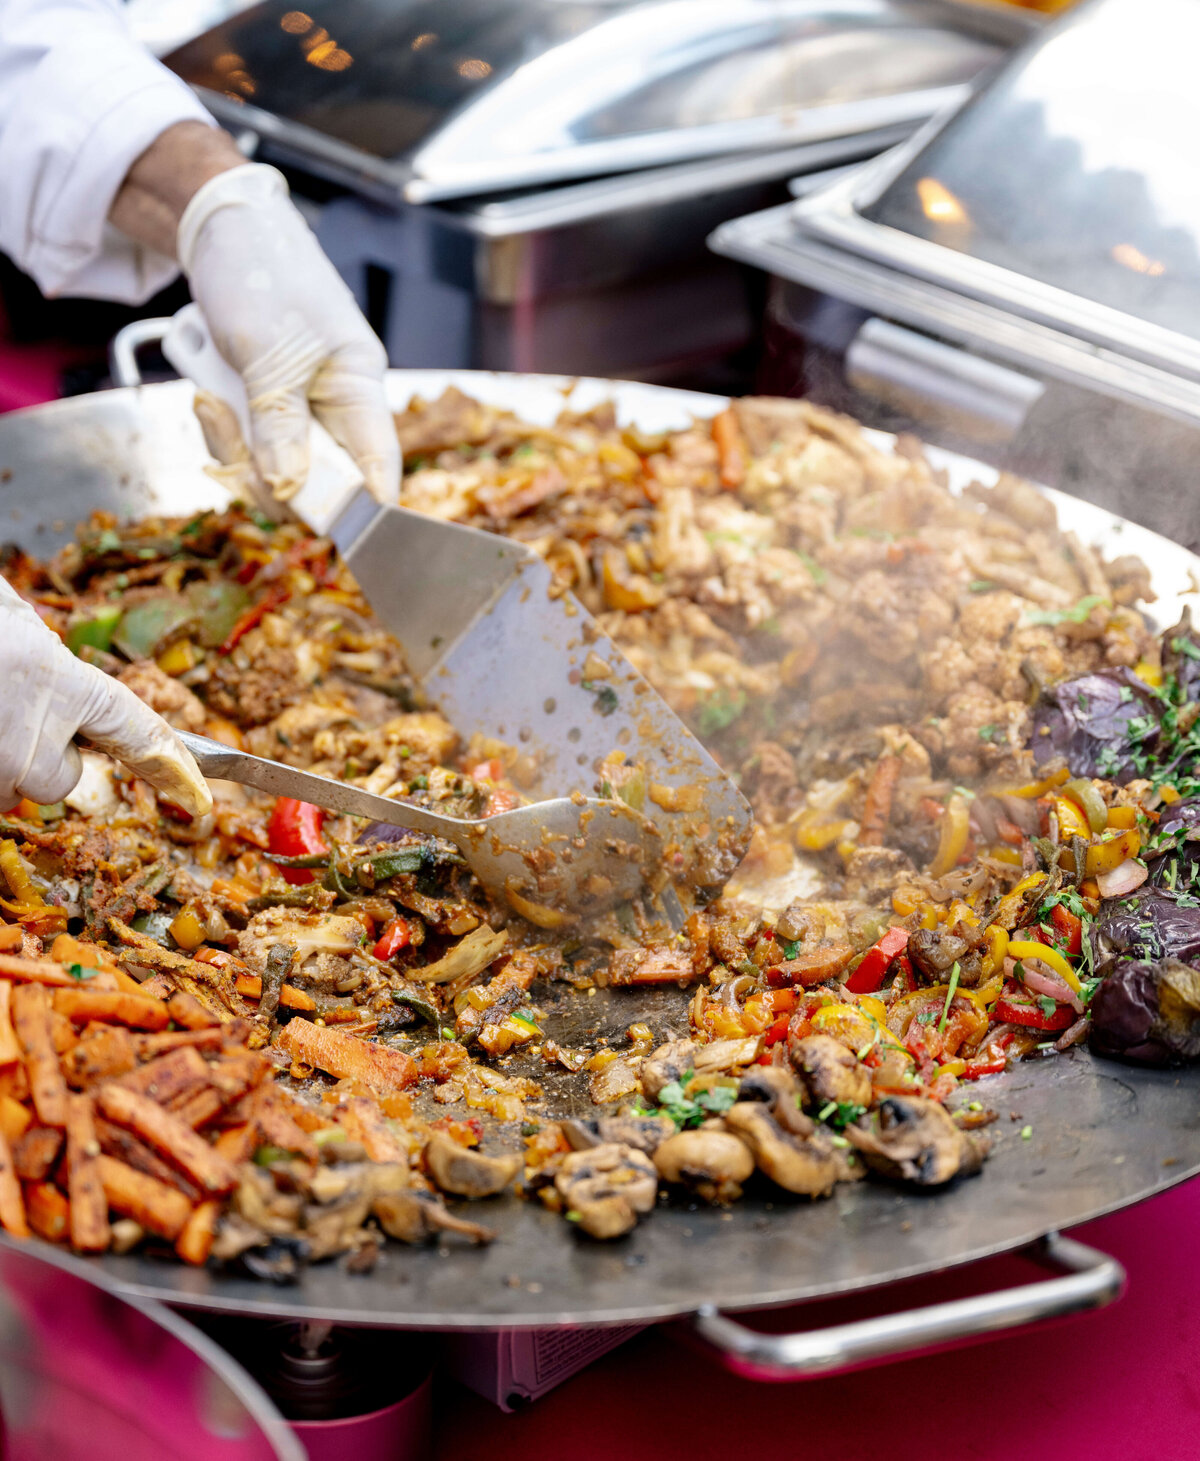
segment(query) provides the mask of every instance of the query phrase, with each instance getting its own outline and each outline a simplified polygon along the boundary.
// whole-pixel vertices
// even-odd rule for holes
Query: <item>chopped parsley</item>
[[[858,1119],[866,1113],[867,1108],[855,1102],[838,1102],[830,1099],[817,1114],[817,1119],[822,1122],[827,1122],[839,1130]]]
[[[67,967],[68,974],[74,979],[78,981],[83,981],[96,977],[98,970],[91,968],[86,968],[79,963],[73,963]]]
[[[952,968],[945,1001],[937,1027],[938,1033],[944,1033],[950,1009],[958,986],[960,975],[960,964],[956,961]]]
[[[975,579],[968,585],[970,593],[979,593],[989,591],[996,587],[994,581],[986,579]]]
[[[583,689],[594,694],[594,706],[598,713],[603,716],[611,715],[618,707],[619,702],[617,694],[614,688],[606,683],[598,685],[593,681],[584,679],[581,683]]]
[[[798,957],[800,945],[798,940],[783,942],[782,950],[785,961],[792,961]]]
[[[1101,605],[1109,605],[1111,601],[1099,595],[1087,595],[1069,609],[1059,610],[1030,610],[1025,617],[1025,622],[1030,625],[1056,625],[1067,622],[1078,624],[1086,622],[1093,609]]]
[[[1040,1008],[1044,1017],[1048,1019],[1053,1017],[1057,1008],[1057,1003],[1052,997],[1045,995],[1038,995],[1036,1001]]]
[[[741,688],[730,691],[719,689],[705,698],[700,706],[696,721],[697,728],[701,736],[710,736],[731,726],[743,714],[747,704],[747,696]]]
[[[989,723],[984,725],[979,728],[978,733],[979,739],[986,742],[992,742],[996,739],[998,732],[998,728],[993,724]]]
[[[1173,652],[1194,660],[1200,660],[1200,646],[1193,640],[1177,636],[1170,641],[1170,648]]]
[[[668,1083],[659,1091],[657,1111],[637,1110],[638,1115],[662,1114],[669,1117],[679,1129],[699,1126],[707,1117],[723,1114],[738,1100],[737,1085],[715,1085],[699,1092],[694,1099],[684,1093],[695,1073],[689,1070],[680,1080]]]

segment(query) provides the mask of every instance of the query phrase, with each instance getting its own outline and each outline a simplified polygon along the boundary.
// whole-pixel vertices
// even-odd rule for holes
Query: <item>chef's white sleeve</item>
[[[74,294],[135,304],[143,302],[178,274],[178,263],[120,234],[107,221],[112,203],[133,162],[170,126],[185,120],[213,121],[187,86],[153,58],[130,33],[119,0],[0,0],[0,249],[32,277],[47,296]]]

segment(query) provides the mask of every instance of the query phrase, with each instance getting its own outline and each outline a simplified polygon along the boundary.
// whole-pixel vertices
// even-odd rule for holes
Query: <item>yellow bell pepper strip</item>
[[[1105,872],[1111,872],[1129,858],[1135,858],[1140,850],[1141,842],[1137,829],[1127,829],[1110,838],[1092,843],[1088,848],[1086,858],[1086,876],[1093,877]],[[0,869],[4,863],[0,858]]]
[[[1181,795],[1177,789],[1171,785],[1164,785],[1159,788],[1159,796],[1163,802],[1169,805],[1181,800]],[[1127,810],[1123,808],[1115,809],[1112,810]],[[1110,822],[1110,825],[1117,825]]]
[[[1035,799],[1048,795],[1056,788],[1063,785],[1071,779],[1070,771],[1066,767],[1062,767],[1041,780],[1020,787],[999,789],[991,794],[1013,796],[1024,799]]]
[[[1138,813],[1136,808],[1132,806],[1116,806],[1109,810],[1106,821],[1107,830],[1129,830],[1137,827],[1138,819]],[[1166,801],[1165,793],[1168,788],[1161,788],[1160,793]],[[1174,792],[1174,799],[1178,800],[1178,794]]]
[[[852,823],[849,819],[837,818],[822,820],[822,815],[813,809],[807,809],[796,819],[793,829],[793,838],[796,845],[802,851],[824,851],[842,839]]]
[[[1034,888],[1040,886],[1046,881],[1047,875],[1039,872],[1031,874],[1017,883],[1012,890],[1001,899],[993,913],[992,926],[997,925],[1011,931],[1023,917],[1026,909],[1026,900],[1024,895]]]
[[[1074,837],[1090,838],[1092,832],[1085,813],[1075,801],[1065,796],[1055,796],[1052,803],[1058,824],[1060,842],[1068,845]]]
[[[940,824],[939,846],[929,871],[931,876],[939,878],[950,872],[966,850],[969,834],[970,805],[966,798],[955,793],[950,797]]]
[[[0,843],[0,871],[3,875],[15,900],[19,903],[34,907],[43,906],[44,899],[33,883],[16,846],[15,840],[6,839]]]
[[[994,923],[987,928],[987,951],[983,958],[982,964],[985,977],[990,978],[1003,968],[1009,945],[1008,930]]]
[[[1064,955],[1049,945],[1033,940],[1011,940],[1008,946],[1008,956],[1018,961],[1025,959],[1039,960],[1045,964],[1056,974],[1077,994],[1083,994],[1082,986],[1074,970]]]
[[[1100,792],[1091,779],[1080,777],[1065,784],[1063,790],[1063,798],[1069,798],[1080,807],[1085,815],[1091,832],[1096,833],[1102,832],[1108,824],[1108,808]],[[1056,807],[1060,798],[1055,798]],[[1062,825],[1060,818],[1060,830]]]

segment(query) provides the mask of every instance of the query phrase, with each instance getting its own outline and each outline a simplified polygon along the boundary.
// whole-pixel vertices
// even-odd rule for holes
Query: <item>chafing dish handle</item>
[[[1037,1263],[1065,1270],[1060,1276],[1036,1283],[807,1332],[779,1335],[754,1331],[708,1306],[698,1311],[685,1335],[688,1341],[715,1355],[725,1367],[745,1378],[775,1381],[817,1378],[917,1355],[932,1349],[981,1340],[1004,1331],[1107,1306],[1122,1293],[1126,1274],[1118,1261],[1079,1242],[1052,1232],[1022,1252]]]

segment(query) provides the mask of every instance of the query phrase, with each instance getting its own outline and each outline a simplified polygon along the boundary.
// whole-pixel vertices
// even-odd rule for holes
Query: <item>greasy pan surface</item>
[[[563,1230],[561,1218],[513,1197],[475,1206],[472,1213],[499,1233],[490,1248],[388,1246],[370,1277],[345,1274],[337,1264],[314,1265],[292,1286],[279,1288],[140,1255],[81,1261],[121,1292],[204,1308],[393,1326],[468,1327],[667,1318],[709,1303],[729,1309],[779,1303],[866,1287],[984,1257],[1152,1195],[1200,1171],[1200,1120],[1195,1072],[1136,1071],[1075,1051],[982,1081],[972,1093],[999,1111],[996,1149],[982,1176],[930,1197],[872,1182],[839,1186],[832,1200],[814,1204],[752,1189],[730,1212],[667,1206],[622,1241],[604,1246]],[[132,517],[156,510],[181,513],[222,502],[221,490],[203,475],[204,449],[190,414],[190,387],[167,385],[71,400],[0,419],[0,534],[42,555],[69,536],[72,524],[99,505]],[[1160,624],[1174,623],[1198,562],[1182,549],[1090,506],[1055,494],[1063,525],[1112,551],[1139,553],[1152,570],[1159,597],[1153,611]],[[392,372],[393,402],[400,407],[411,394],[437,395],[447,382],[536,421],[551,421],[564,404],[563,381],[453,372]],[[684,1030],[686,995],[678,991],[607,990],[588,1000],[565,999],[551,1016],[568,1044],[573,1020],[615,1031],[641,1017]],[[717,398],[584,381],[568,404],[582,408],[611,393],[624,419],[651,431],[683,426],[690,414],[709,416],[723,405]],[[956,481],[993,478],[990,470],[934,453]],[[566,1115],[571,1099],[543,1075],[549,1110]],[[539,1003],[551,1009],[555,995],[538,989]]]

